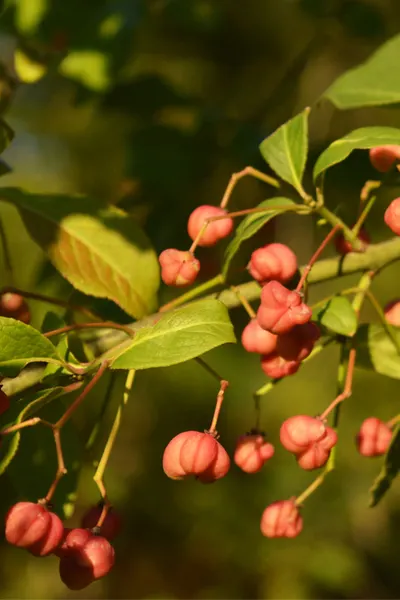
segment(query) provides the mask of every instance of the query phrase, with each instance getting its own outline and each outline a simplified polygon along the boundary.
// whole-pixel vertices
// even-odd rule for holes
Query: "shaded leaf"
[[[384,460],[384,464],[379,474],[370,490],[370,507],[376,506],[391,486],[392,483],[400,471],[400,425],[397,425],[394,431],[392,440]]]
[[[8,467],[7,472],[21,500],[36,501],[46,494],[54,478],[57,468],[57,464],[54,437],[50,428],[39,425],[22,430],[18,451]],[[68,472],[60,481],[52,500],[55,512],[62,518],[68,518],[73,514],[79,475],[82,466],[83,444],[72,421],[68,421],[62,429],[61,434],[61,443],[65,464]],[[52,423],[56,422],[66,410],[62,402],[53,402],[40,408],[40,417]]]
[[[369,59],[359,66],[346,72],[333,83],[323,95],[333,103],[339,109],[357,108],[367,106],[376,106],[400,103],[400,73],[398,67],[398,58],[400,54],[400,35],[397,35],[381,46]]]
[[[53,344],[38,331],[32,327],[14,319],[4,317],[0,317],[0,374],[7,376],[11,376],[15,375],[27,364],[33,362],[46,362],[61,365],[62,363]]]
[[[244,218],[235,231],[235,235],[227,247],[224,256],[224,262],[222,270],[223,274],[226,275],[232,260],[240,248],[242,242],[250,238],[254,235],[270,220],[280,214],[284,213],[287,208],[296,205],[293,201],[287,198],[281,197],[277,197],[263,201],[256,208],[266,208],[266,212],[261,212],[250,214]]]
[[[373,370],[383,375],[396,379],[400,379],[400,356],[395,346],[382,325],[378,324],[373,324],[369,325],[365,324],[360,326],[354,339],[357,346],[357,365],[362,368]],[[400,330],[397,328],[392,328],[393,333],[396,337],[400,344]]]
[[[336,296],[321,307],[318,307],[313,313],[313,320],[330,330],[331,332],[347,336],[353,336],[357,329],[357,315],[350,302],[346,297],[340,296]]]
[[[279,128],[271,135],[264,140],[260,145],[260,150],[263,157],[273,170],[284,180],[292,185],[301,194],[303,193],[302,180],[307,158],[308,148],[308,114],[310,109],[306,108],[303,112],[293,118]]]
[[[9,412],[14,413],[20,411],[17,417],[8,421],[7,426],[19,424],[35,415],[41,408],[61,394],[63,390],[62,386],[44,391],[37,392],[33,396],[29,395],[24,398],[22,402],[12,402]],[[15,456],[18,449],[22,432],[18,431],[15,432],[4,437],[1,450],[0,471],[0,475],[5,471]],[[24,408],[21,409],[21,404],[25,404]],[[8,417],[10,420],[11,413]]]
[[[142,369],[169,366],[192,359],[222,344],[236,342],[235,337],[226,307],[218,300],[212,299],[198,301],[176,310],[166,313],[152,326],[139,329],[132,341],[128,341],[123,351],[118,354],[111,364],[112,369]]]
[[[3,188],[1,197],[17,206],[32,238],[46,251],[53,264],[68,281],[77,289],[87,294],[112,300],[133,317],[139,318],[154,311],[156,304],[156,294],[159,283],[159,267],[156,255],[147,237],[132,218],[125,213],[115,208],[105,208],[92,199],[81,196],[30,194],[14,188]]]
[[[353,150],[360,149],[369,149],[381,145],[396,144],[400,144],[400,129],[389,127],[366,127],[355,130],[332,143],[318,158],[313,170],[314,180],[326,170],[336,164],[341,162],[347,158]]]

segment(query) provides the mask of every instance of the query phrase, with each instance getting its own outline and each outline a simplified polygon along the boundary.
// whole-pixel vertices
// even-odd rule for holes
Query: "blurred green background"
[[[257,150],[260,141],[290,117],[312,103],[340,73],[364,60],[377,47],[400,30],[399,0],[249,0],[245,3],[225,0],[58,0],[8,1],[1,20],[0,59],[12,72],[16,47],[18,76],[39,81],[18,85],[14,96],[6,73],[1,79],[0,100],[11,101],[6,118],[17,134],[3,157],[14,171],[2,179],[4,185],[18,185],[35,192],[83,192],[117,203],[136,216],[159,251],[167,247],[188,248],[186,221],[192,209],[200,203],[218,204],[231,173],[248,165],[267,170]],[[282,383],[263,400],[263,425],[277,453],[259,474],[248,476],[233,465],[228,477],[209,487],[193,481],[173,482],[164,475],[161,464],[162,451],[171,438],[184,429],[204,429],[210,422],[218,385],[194,362],[171,368],[139,373],[106,477],[111,498],[124,520],[124,529],[116,541],[117,563],[110,576],[80,592],[69,592],[59,580],[57,558],[37,559],[1,542],[0,598],[286,599],[349,598],[400,598],[399,546],[400,490],[398,483],[375,509],[368,508],[368,489],[380,467],[380,461],[362,459],[355,450],[354,437],[362,420],[371,414],[386,420],[398,411],[399,382],[365,371],[356,370],[353,395],[343,408],[336,470],[304,505],[304,532],[295,540],[267,540],[259,534],[261,512],[270,502],[299,494],[315,476],[302,471],[278,442],[280,423],[294,413],[319,413],[335,395],[338,351],[332,347]],[[232,454],[236,438],[254,425],[252,392],[265,382],[256,357],[248,356],[239,345],[212,351],[204,358],[230,382],[219,425],[222,443]],[[0,205],[10,245],[16,286],[65,298],[73,291],[48,264],[39,249],[30,241],[14,208]],[[398,108],[337,112],[330,104],[317,103],[311,114],[310,166],[326,144],[360,125],[400,125]],[[359,193],[364,182],[374,177],[366,152],[357,152],[327,175],[327,201],[350,226],[357,214]],[[243,267],[252,249],[275,239],[289,244],[305,262],[321,237],[309,218],[284,216],[245,247],[241,258]],[[240,183],[231,201],[234,209],[252,207],[272,193],[266,186],[249,179]],[[394,264],[373,283],[378,298],[384,303],[399,295],[400,268]],[[375,205],[367,226],[374,242],[388,237],[381,218],[388,202],[400,192],[392,187]],[[88,505],[98,500],[89,460],[83,469],[74,525]],[[81,410],[76,425],[85,432],[97,414],[108,383],[104,379]],[[200,252],[203,279],[217,273],[224,246]],[[6,473],[0,480],[2,515],[15,498],[12,480]],[[358,280],[352,276],[345,281],[312,287],[311,302]],[[118,375],[112,405],[95,454],[99,454],[125,381]],[[32,301],[33,325],[40,327],[47,307]],[[105,317],[124,320],[124,316],[106,303],[98,303]],[[239,308],[231,313],[239,336],[247,317]],[[166,301],[172,292],[161,289],[160,302]],[[242,268],[237,268],[237,282],[246,281]],[[372,320],[376,317],[366,309],[362,320]]]

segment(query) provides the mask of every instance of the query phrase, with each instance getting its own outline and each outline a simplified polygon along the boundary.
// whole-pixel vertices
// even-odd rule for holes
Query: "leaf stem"
[[[164,305],[159,309],[160,313],[168,311],[188,302],[199,296],[205,292],[209,291],[213,288],[224,284],[225,279],[222,273],[218,275],[207,281],[199,285]]]
[[[220,389],[217,396],[215,409],[214,412],[210,428],[209,427],[208,433],[212,434],[216,434],[216,428],[222,405],[224,398],[226,388],[229,386],[229,382],[226,380],[221,380],[220,385]]]
[[[27,291],[13,286],[8,286],[2,289],[2,293],[14,293],[19,295],[25,298],[39,301],[79,312],[90,318],[99,319],[93,312],[86,308],[78,305],[72,304],[63,300],[42,294],[34,292]]]
[[[276,188],[280,187],[279,181],[250,166],[246,166],[242,171],[232,174],[225,191],[222,199],[220,203],[220,208],[225,208],[228,203],[233,191],[239,180],[246,176],[250,176],[255,178]]]
[[[99,368],[93,377],[89,382],[81,393],[75,400],[68,408],[64,414],[54,425],[55,428],[60,429],[62,428],[71,416],[73,412],[77,409],[87,395],[93,388],[107,369],[110,364],[106,361],[101,363]]]
[[[130,393],[132,389],[136,371],[132,369],[128,371],[125,387],[122,400],[119,405],[117,411],[112,427],[100,460],[95,473],[93,479],[97,486],[104,502],[102,511],[99,519],[97,525],[100,528],[103,524],[111,505],[108,499],[106,488],[104,481],[104,474],[117,436],[121,421],[121,417],[123,409],[128,403]]]
[[[114,329],[119,330],[124,332],[131,337],[134,337],[135,334],[129,326],[125,325],[118,324],[111,321],[103,321],[105,322],[91,323],[93,322],[85,323],[76,323],[71,325],[67,325],[57,329],[44,333],[43,335],[48,338],[70,332],[71,331],[89,329],[93,328],[98,329]]]
[[[238,298],[240,302],[246,311],[248,315],[252,320],[256,317],[256,313],[251,306],[247,299],[241,293],[238,287],[234,286],[231,286],[231,289],[234,291]]]
[[[339,224],[336,224],[331,230],[317,249],[312,256],[308,264],[304,268],[296,289],[297,292],[301,291],[313,266],[329,243],[336,234],[340,228]]]
[[[5,277],[9,284],[12,285],[14,280],[12,264],[7,238],[4,228],[3,222],[0,218],[0,238],[1,246],[3,251],[4,261]]]

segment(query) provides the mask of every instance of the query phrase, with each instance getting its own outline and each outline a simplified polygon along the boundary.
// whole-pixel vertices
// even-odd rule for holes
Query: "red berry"
[[[370,161],[373,167],[377,170],[381,172],[385,172],[389,171],[395,162],[400,161],[400,146],[396,145],[386,145],[373,148],[369,150]]]
[[[166,285],[178,287],[190,286],[195,281],[200,269],[200,263],[189,251],[180,251],[176,249],[166,249],[159,255],[159,262],[161,266],[161,278]]]
[[[212,434],[193,431],[187,431],[177,435],[170,442],[165,449],[163,457],[163,469],[167,476],[173,479],[181,479],[193,475],[204,483],[213,481],[222,477],[228,472],[230,465],[229,457],[225,450]]]
[[[191,436],[187,438],[182,446],[180,453],[180,463],[185,473],[189,474],[199,475],[208,469],[217,458],[218,450],[218,442],[212,434],[197,432],[193,432]]]
[[[217,480],[224,477],[228,472],[230,468],[230,459],[228,454],[222,445],[218,442],[217,451],[217,456],[215,461],[202,473],[196,477],[203,483],[212,483]]]
[[[94,579],[99,579],[107,575],[114,565],[115,557],[114,549],[106,539],[101,536],[93,535],[90,531],[82,529],[73,529],[68,533],[63,544],[64,550],[60,560],[60,576],[65,585],[71,589],[82,589],[91,583]]]
[[[226,210],[219,207],[208,205],[203,205],[196,208],[191,214],[188,221],[188,233],[192,240],[196,239],[207,218],[223,216],[227,214]],[[211,221],[203,233],[198,244],[200,246],[207,247],[215,245],[219,240],[225,238],[232,232],[233,226],[233,220],[228,217],[227,218]]]
[[[386,210],[384,216],[384,220],[386,224],[396,235],[400,235],[400,198],[396,198],[391,202],[389,206]]]
[[[180,455],[181,449],[186,440],[196,433],[195,431],[186,431],[179,434],[172,439],[164,450],[163,459],[163,469],[165,473],[169,478],[178,480],[183,478],[187,475],[180,462]]]
[[[265,462],[273,456],[275,450],[273,445],[265,441],[264,436],[260,434],[246,434],[238,439],[234,455],[234,461],[238,467],[247,473],[255,473],[261,470]]]
[[[38,556],[44,556],[50,554],[61,542],[64,529],[60,518],[42,505],[30,502],[19,502],[10,509],[6,517],[5,537],[9,543],[18,547],[25,548]]]
[[[351,252],[355,252],[356,251],[348,240],[346,240],[343,234],[339,233],[334,240],[335,247],[338,253],[343,256]],[[357,237],[360,240],[366,245],[370,244],[371,239],[369,235],[365,229],[362,227]]]
[[[59,572],[61,580],[69,589],[75,591],[82,590],[95,581],[92,572],[90,568],[79,565],[74,557],[65,556],[60,559],[59,568]]]
[[[89,539],[93,534],[89,529],[77,528],[65,528],[64,530],[63,537],[60,544],[53,553],[60,558],[66,556],[70,556],[77,549],[82,548]]]
[[[283,446],[289,451],[295,453],[301,453],[308,449],[312,444],[321,440],[326,434],[326,427],[322,421],[316,418],[311,417],[307,415],[298,415],[288,418],[282,425],[280,431],[280,440]]]
[[[308,357],[312,350],[316,341],[320,338],[320,331],[318,327],[315,323],[309,322],[302,325],[298,325],[296,326],[288,332],[277,337],[276,353],[287,361],[301,361]]]
[[[312,313],[311,309],[302,301],[302,297],[300,293],[295,291],[290,291],[277,281],[271,281],[264,286],[261,295],[261,304],[257,313],[257,319],[260,326],[264,329],[278,335],[289,332],[294,326],[306,323],[311,319]]]
[[[274,379],[279,379],[286,376],[291,375],[297,372],[300,366],[300,362],[296,361],[288,361],[279,355],[275,352],[267,355],[261,356],[261,367],[265,374],[270,377]]]
[[[277,336],[262,328],[259,326],[257,319],[252,319],[244,329],[242,333],[241,341],[244,348],[247,352],[252,352],[262,354],[269,354],[275,350],[277,342]]]
[[[63,537],[64,528],[61,520],[54,512],[48,512],[51,520],[47,532],[45,536],[27,548],[30,553],[36,556],[46,556],[52,553],[59,545]]]
[[[297,260],[296,256],[288,246],[278,243],[272,243],[256,250],[252,253],[248,269],[253,278],[260,282],[264,282],[268,280],[276,280],[283,283],[288,281],[293,277],[297,270]]]
[[[321,467],[326,464],[330,454],[330,451],[337,442],[337,434],[332,428],[326,427],[325,436],[320,440],[311,444],[306,451],[296,454],[296,460],[300,467],[306,470],[312,470]]]
[[[111,507],[108,511],[99,533],[108,540],[111,541],[117,536],[121,528],[121,519],[118,513]],[[81,522],[82,528],[91,529],[96,527],[102,513],[103,508],[101,504],[90,508],[83,517]]]
[[[359,432],[356,438],[357,447],[360,454],[366,457],[370,457],[379,456],[386,453],[392,440],[393,433],[389,426],[378,418],[370,417],[365,420],[362,424]]]
[[[260,528],[263,535],[270,538],[284,537],[293,538],[297,536],[302,531],[303,525],[303,521],[298,508],[293,500],[285,500],[276,502],[268,506],[264,511],[261,518]]]
[[[30,324],[30,313],[29,308],[23,297],[19,294],[6,292],[0,295],[0,316],[5,317],[12,318],[20,321],[26,324]]]
[[[397,327],[400,327],[400,299],[395,299],[390,302],[385,306],[384,310],[386,319],[388,322],[390,324]]]
[[[0,415],[7,411],[9,409],[10,405],[10,400],[6,393],[2,390],[2,386],[0,384]]]

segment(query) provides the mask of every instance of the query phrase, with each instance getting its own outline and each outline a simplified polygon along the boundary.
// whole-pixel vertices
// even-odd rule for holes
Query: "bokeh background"
[[[305,106],[312,105],[309,167],[327,143],[362,125],[400,125],[398,108],[339,112],[327,103],[316,102],[321,93],[340,73],[364,60],[382,43],[400,31],[399,0],[323,0],[154,0],[82,1],[10,0],[0,20],[0,58],[5,67],[0,88],[2,106],[11,101],[6,116],[17,137],[2,156],[14,171],[2,179],[3,185],[17,185],[36,192],[83,192],[117,203],[136,216],[159,251],[167,247],[187,248],[186,220],[198,203],[218,204],[231,173],[250,165],[268,171],[257,149],[262,139]],[[259,519],[266,504],[300,493],[312,480],[277,443],[276,456],[260,473],[249,477],[233,466],[229,476],[212,486],[168,480],[160,467],[163,448],[181,430],[208,427],[218,386],[194,361],[176,367],[139,373],[106,477],[111,497],[125,524],[115,544],[118,560],[110,576],[80,592],[70,592],[59,582],[57,558],[38,559],[0,543],[0,598],[56,598],[229,599],[400,598],[399,544],[400,490],[398,483],[377,507],[368,509],[368,490],[380,467],[380,460],[363,460],[356,452],[353,438],[362,419],[373,414],[386,420],[398,412],[399,382],[357,368],[353,395],[343,408],[336,470],[304,505],[304,531],[296,540],[267,540],[260,535]],[[273,443],[277,442],[282,419],[296,413],[318,414],[335,395],[338,352],[332,347],[282,383],[263,400],[263,425]],[[222,443],[232,453],[236,438],[254,425],[252,393],[266,381],[255,356],[247,356],[240,345],[213,350],[204,358],[230,382],[219,425]],[[28,236],[16,211],[3,203],[0,208],[10,245],[16,286],[65,298],[74,292],[50,266]],[[350,226],[356,217],[360,190],[365,181],[374,177],[366,152],[356,152],[342,165],[331,170],[327,178],[327,201]],[[287,215],[245,246],[241,258],[244,265],[252,249],[275,239],[290,244],[305,262],[321,236],[309,219]],[[124,381],[117,376],[113,397],[99,442],[83,467],[76,512],[69,523],[76,524],[85,508],[99,499],[91,478],[91,460],[100,454]],[[241,181],[231,201],[234,209],[253,207],[272,193],[258,181]],[[400,268],[394,264],[375,280],[374,291],[383,303],[399,294]],[[96,417],[108,384],[104,379],[77,416],[77,427],[86,432]],[[367,225],[374,242],[388,237],[381,218],[388,201],[400,191],[392,188],[380,196]],[[203,279],[218,273],[224,247],[200,252]],[[4,474],[0,481],[0,510],[4,514],[16,494],[12,477]],[[312,302],[345,285],[355,285],[357,278],[347,276],[346,281],[312,287]],[[47,307],[32,301],[33,325],[40,327]],[[106,317],[122,320],[126,317],[107,303],[96,303]],[[237,309],[231,313],[238,335],[246,322],[244,311]],[[6,72],[13,73],[16,48],[18,76],[25,80],[14,89]],[[27,452],[21,475],[33,468],[37,455]],[[160,302],[167,301],[172,292],[161,289]],[[247,280],[242,268],[237,268],[237,282]],[[366,309],[362,320],[372,320],[376,317]],[[1,281],[8,284],[3,264]]]

